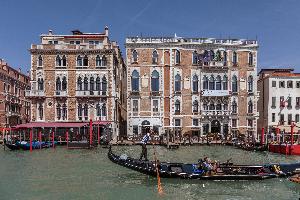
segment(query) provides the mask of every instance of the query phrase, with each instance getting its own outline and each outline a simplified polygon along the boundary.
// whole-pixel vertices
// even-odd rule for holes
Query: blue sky
[[[1,23],[0,34],[0,58],[4,59],[12,66],[16,68],[22,67],[23,73],[30,69],[30,55],[28,51],[32,43],[39,43],[39,35],[51,29],[57,34],[69,34],[72,29],[79,29],[84,32],[102,32],[105,25],[109,26],[111,40],[116,40],[124,51],[125,37],[141,35],[146,36],[172,36],[176,34],[183,37],[210,37],[258,39],[260,45],[259,54],[259,68],[279,66],[294,67],[299,73],[300,69],[300,0],[294,0],[204,0],[186,0],[182,1],[176,0],[169,1],[163,0],[130,0],[126,1],[102,0],[53,0],[49,1],[33,0],[18,1],[14,0],[0,0],[0,19]]]

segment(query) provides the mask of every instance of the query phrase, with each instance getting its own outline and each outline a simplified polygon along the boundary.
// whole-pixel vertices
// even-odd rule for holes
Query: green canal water
[[[300,195],[300,184],[291,183],[286,179],[273,179],[261,181],[207,181],[172,179],[162,179],[162,183],[164,192],[164,196],[158,196],[156,188],[157,179],[153,178],[114,164],[107,159],[107,150],[101,147],[91,150],[68,150],[63,147],[58,147],[55,149],[47,149],[34,151],[31,153],[27,151],[5,151],[0,148],[0,199],[6,200],[15,199],[25,200],[54,199],[122,199],[126,200],[145,199],[226,199],[234,200],[235,199],[299,199]],[[177,150],[168,150],[163,147],[156,147],[159,160],[173,161],[194,162],[204,156],[223,161],[230,158],[235,162],[243,164],[259,164],[273,162],[294,162],[300,159],[300,157],[286,157],[281,155],[265,153],[248,152],[226,146],[194,146],[190,147],[181,147]],[[138,157],[141,147],[137,146],[119,146],[112,149],[118,153],[125,153],[130,156]],[[152,157],[153,153],[152,147],[148,147],[148,155]]]

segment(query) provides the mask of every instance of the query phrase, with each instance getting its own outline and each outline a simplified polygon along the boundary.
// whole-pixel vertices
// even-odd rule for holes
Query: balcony
[[[138,91],[132,91],[129,93],[133,96],[137,96],[140,95],[140,92]]]
[[[54,94],[54,96],[59,97],[66,97],[67,95],[67,91],[55,91]]]
[[[28,97],[45,97],[45,93],[44,90],[26,90],[25,92],[25,96]]]
[[[14,111],[9,111],[7,112],[6,113],[7,118],[8,117],[13,117],[15,116],[18,117],[22,115],[18,112]]]
[[[203,90],[202,92],[202,96],[228,96],[230,95],[228,90]]]
[[[88,91],[76,90],[76,96],[81,97],[96,97],[107,96],[107,92],[105,91]]]
[[[210,69],[213,68],[224,68],[224,67],[228,68],[227,63],[226,61],[211,61],[207,62],[203,62],[202,65],[204,68],[209,67]]]
[[[219,116],[223,116],[230,115],[230,111],[226,110],[203,110],[202,113],[203,115],[212,116],[216,115]]]
[[[161,92],[159,91],[151,91],[151,96],[160,96],[161,94]]]

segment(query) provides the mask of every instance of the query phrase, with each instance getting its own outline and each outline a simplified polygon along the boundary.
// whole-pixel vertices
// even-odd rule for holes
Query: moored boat
[[[211,173],[209,173],[205,170],[198,167],[198,164],[175,163],[163,162],[158,162],[158,170],[161,177],[170,178],[196,179],[207,180],[261,180],[266,179],[273,178],[286,175],[283,173],[279,173],[273,170],[273,166],[269,165],[235,165],[231,163],[223,163],[218,166],[218,168]],[[142,173],[153,176],[157,176],[156,167],[156,163],[153,161],[143,161],[129,157],[124,154],[120,156],[114,154],[110,147],[108,154],[108,158],[113,162],[117,164]]]

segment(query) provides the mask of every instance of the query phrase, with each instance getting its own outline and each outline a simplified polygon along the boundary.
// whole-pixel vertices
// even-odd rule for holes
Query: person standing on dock
[[[150,134],[148,131],[148,133],[143,136],[145,137],[143,137],[141,142],[142,144],[142,152],[140,156],[140,160],[142,160],[143,156],[147,162],[148,161],[147,156],[147,148],[146,146],[148,142],[150,139]]]

